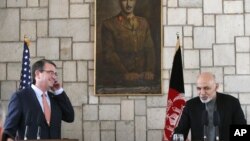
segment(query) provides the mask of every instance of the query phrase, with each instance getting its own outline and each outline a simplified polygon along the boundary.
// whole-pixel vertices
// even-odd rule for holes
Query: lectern
[[[47,139],[33,140],[35,139],[29,140],[30,139],[26,140],[26,141],[78,141],[78,139]],[[25,140],[17,140],[20,141],[25,141]]]

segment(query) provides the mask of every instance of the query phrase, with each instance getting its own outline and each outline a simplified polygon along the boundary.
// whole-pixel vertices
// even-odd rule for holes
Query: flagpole
[[[177,51],[180,46],[179,36],[179,32],[176,32],[177,40],[176,45],[176,49]]]
[[[30,40],[25,34],[24,37],[24,41],[27,45],[29,48],[30,44]]]

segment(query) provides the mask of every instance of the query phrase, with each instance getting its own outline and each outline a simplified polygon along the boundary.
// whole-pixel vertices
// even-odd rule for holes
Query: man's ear
[[[42,73],[38,70],[35,71],[35,75],[34,78],[35,76],[34,80],[37,76],[39,78],[40,77],[40,73]]]
[[[217,91],[219,87],[219,83],[216,83],[216,89]]]

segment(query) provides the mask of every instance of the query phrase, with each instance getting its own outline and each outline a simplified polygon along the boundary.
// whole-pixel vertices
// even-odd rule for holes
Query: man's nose
[[[131,6],[131,1],[129,0],[127,0],[127,6]]]
[[[57,79],[57,75],[53,74],[55,75],[52,75],[53,80],[54,79]]]
[[[200,94],[204,95],[205,94],[205,90],[203,89],[201,89],[200,92]]]

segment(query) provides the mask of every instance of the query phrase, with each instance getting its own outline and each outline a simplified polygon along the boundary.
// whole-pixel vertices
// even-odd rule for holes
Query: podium
[[[17,140],[20,141],[78,141],[78,139],[47,139],[33,140],[35,139],[29,140],[30,139],[26,140]]]

